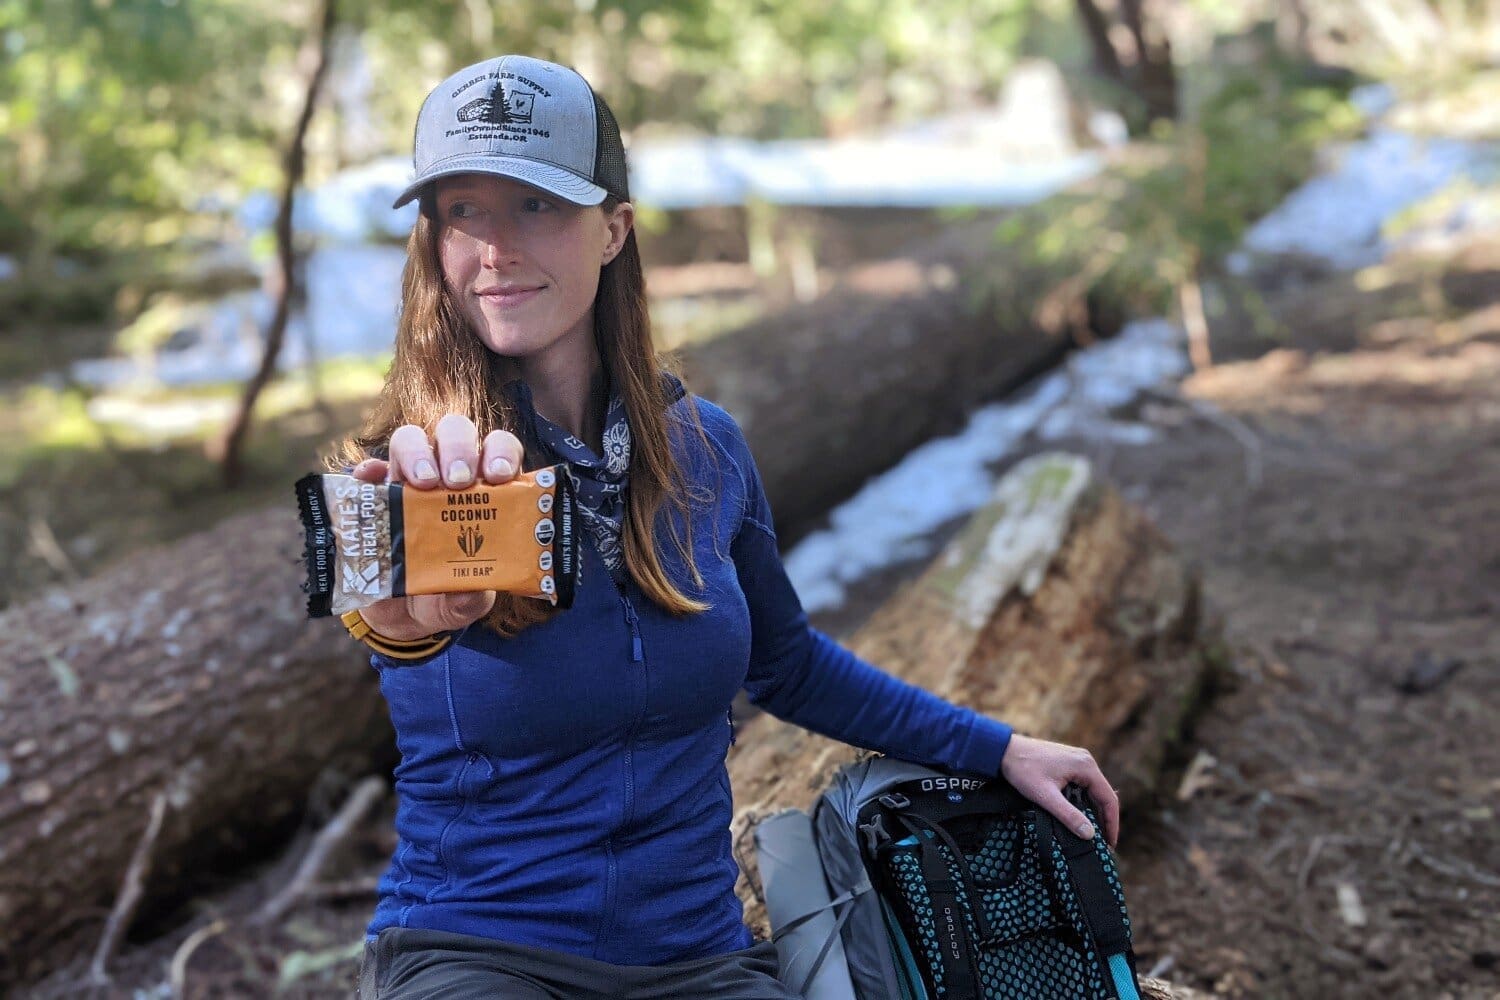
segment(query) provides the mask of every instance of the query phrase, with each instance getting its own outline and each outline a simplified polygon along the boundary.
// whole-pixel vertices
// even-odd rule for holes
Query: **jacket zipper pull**
[[[641,662],[643,658],[642,640],[639,631],[638,619],[634,610],[627,597],[622,596],[627,622],[630,626],[632,638],[632,662]]]

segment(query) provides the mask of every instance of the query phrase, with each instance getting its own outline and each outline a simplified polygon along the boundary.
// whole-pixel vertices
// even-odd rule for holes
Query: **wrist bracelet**
[[[426,658],[442,650],[452,643],[455,637],[453,633],[445,633],[412,640],[400,640],[387,637],[376,631],[363,617],[358,609],[354,609],[339,616],[350,636],[385,656],[402,660],[413,660]]]

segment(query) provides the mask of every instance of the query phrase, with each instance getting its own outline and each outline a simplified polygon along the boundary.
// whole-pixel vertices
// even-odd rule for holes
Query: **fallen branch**
[[[35,514],[28,520],[28,529],[32,550],[53,568],[61,576],[70,581],[77,581],[81,575],[61,545],[47,520],[40,514]]]
[[[311,885],[304,891],[303,899],[308,902],[334,902],[350,899],[373,898],[378,891],[379,876],[369,876]]]
[[[1214,406],[1170,390],[1158,388],[1145,388],[1141,394],[1164,404],[1181,406],[1206,422],[1224,431],[1236,440],[1245,452],[1246,477],[1252,488],[1259,487],[1262,477],[1261,443],[1255,433],[1242,421]]]
[[[160,831],[164,819],[167,802],[167,789],[162,789],[152,802],[150,818],[128,865],[120,893],[108,918],[90,967],[90,978],[97,984],[104,985],[110,981],[106,970],[107,964],[117,951],[120,941],[133,918],[142,896],[145,879],[149,869],[152,850]]]
[[[1471,881],[1490,888],[1500,888],[1500,876],[1483,871],[1472,865],[1457,861],[1448,861],[1433,855],[1414,840],[1408,843],[1407,850],[1408,856],[1437,872],[1457,879]]]
[[[223,918],[217,918],[207,925],[197,930],[182,942],[174,954],[169,966],[169,984],[172,998],[176,999],[186,997],[186,975],[188,962],[196,949],[203,943],[212,937],[223,932],[229,925]]]
[[[264,904],[252,919],[252,923],[262,925],[274,922],[304,898],[337,848],[347,841],[359,823],[384,794],[386,789],[385,781],[375,775],[363,779],[354,789],[338,813],[317,835],[292,878],[283,889]]]
[[[1308,851],[1300,868],[1295,882],[1299,895],[1309,887],[1311,872],[1325,846],[1343,846],[1372,843],[1371,838],[1354,835],[1330,834],[1321,834],[1314,837],[1310,842]]]

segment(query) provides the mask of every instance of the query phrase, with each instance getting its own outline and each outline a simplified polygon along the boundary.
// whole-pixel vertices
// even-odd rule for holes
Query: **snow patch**
[[[1390,251],[1381,231],[1397,214],[1461,178],[1480,176],[1486,160],[1494,157],[1482,144],[1443,138],[1424,138],[1378,126],[1364,139],[1337,150],[1335,167],[1303,184],[1249,230],[1243,243],[1248,250],[1271,254],[1300,254],[1323,259],[1340,268],[1358,268],[1378,262]]]
[[[1004,162],[987,146],[950,143],[921,143],[895,138],[758,142],[727,137],[658,141],[633,153],[632,193],[644,204],[667,209],[682,209],[710,205],[737,205],[753,199],[778,204],[821,206],[892,206],[931,207],[961,205],[994,206],[1030,204],[1099,171],[1103,161],[1097,154],[1082,153],[1038,163]]]
[[[393,348],[405,252],[398,247],[365,244],[328,246],[309,254],[305,271],[307,305],[290,316],[277,367],[283,371],[297,369],[312,360],[344,356],[375,356]],[[274,307],[270,297],[260,290],[232,294],[192,310],[167,345],[140,358],[88,359],[76,362],[70,367],[76,380],[95,387],[130,388],[242,381],[258,370],[264,337]],[[171,411],[172,404],[130,404],[139,412],[162,410],[154,416],[140,416],[143,428],[150,424],[194,426],[204,417]],[[122,414],[119,419],[136,423],[134,414]]]
[[[991,468],[1033,433],[1043,440],[1082,435],[1103,436],[1133,444],[1149,441],[1155,432],[1145,425],[1117,420],[1111,412],[1132,402],[1145,390],[1170,383],[1188,370],[1181,330],[1163,319],[1129,323],[1116,337],[1072,353],[1064,365],[1038,379],[1014,397],[976,410],[963,431],[927,442],[908,453],[897,465],[872,479],[829,514],[827,526],[808,535],[786,554],[784,564],[807,612],[829,611],[843,603],[848,585],[880,569],[923,556],[930,548],[929,536],[940,527],[985,505],[996,486]]]

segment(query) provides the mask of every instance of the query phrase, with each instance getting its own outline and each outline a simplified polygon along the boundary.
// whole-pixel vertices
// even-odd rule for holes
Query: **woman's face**
[[[592,337],[592,309],[602,267],[619,253],[634,217],[632,205],[622,202],[609,217],[597,206],[576,206],[523,182],[487,174],[464,174],[438,179],[435,193],[439,227],[439,254],[444,277],[475,334],[496,354],[521,359],[538,357],[560,343],[576,337]]]

